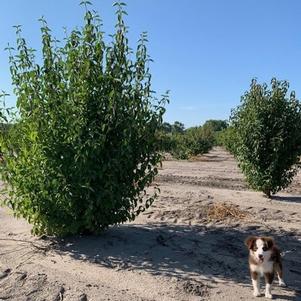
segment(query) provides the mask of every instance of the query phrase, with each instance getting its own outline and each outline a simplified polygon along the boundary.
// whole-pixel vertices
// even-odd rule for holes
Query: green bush
[[[184,134],[176,133],[167,133],[163,131],[159,131],[157,134],[159,149],[162,152],[166,152],[171,154],[174,158],[179,159],[188,159],[190,154],[189,150],[186,144],[186,138]]]
[[[164,128],[159,131],[157,135],[158,139],[159,149],[164,152],[168,152],[177,159],[187,159],[192,156],[195,156],[200,154],[207,153],[211,149],[214,144],[215,138],[214,133],[211,128],[207,127],[196,127],[190,128],[182,132],[180,131],[168,131],[164,130],[170,128],[165,122]],[[176,122],[180,125],[182,123]]]
[[[170,133],[166,133],[160,130],[160,131],[157,132],[157,140],[158,148],[160,151],[167,152],[171,153],[173,149],[174,149],[177,147],[175,137],[176,136]]]
[[[213,146],[222,145],[220,139],[220,133],[226,130],[228,126],[228,122],[225,120],[214,120],[210,119],[212,120],[207,120],[203,125],[202,127],[203,131],[209,133],[210,138],[209,139],[209,140],[212,145]]]
[[[266,84],[260,85],[253,79],[250,90],[242,98],[242,103],[232,114],[231,121],[234,126],[237,136],[237,144],[236,155],[239,161],[241,167],[251,187],[257,190],[264,192],[268,197],[289,185],[297,171],[301,149],[301,107],[293,92],[288,96],[289,83],[285,81],[279,81],[272,79],[270,89]]]
[[[237,145],[237,134],[235,129],[233,126],[229,126],[229,127],[217,133],[216,137],[216,141],[217,145],[219,145],[225,147],[229,152],[235,156],[236,155]]]
[[[207,153],[213,146],[214,142],[214,133],[211,128],[207,127],[193,127],[195,128],[190,128],[186,130],[186,143],[188,150],[189,148],[190,155],[197,156],[195,155]]]
[[[208,128],[212,131],[215,132],[219,132],[226,129],[228,126],[228,124],[226,120],[214,120],[210,119],[212,120],[207,120],[202,127],[205,129]]]
[[[189,158],[191,155],[191,150],[190,150],[188,145],[187,144],[187,139],[186,134],[182,134],[176,133],[172,135],[173,146],[174,146],[172,150],[171,151],[172,156],[178,159],[184,160]]]
[[[27,47],[26,42],[21,35],[21,30],[17,26],[17,54],[10,49],[11,73],[17,99],[18,116],[10,131],[5,135],[1,135],[1,147],[4,157],[4,163],[1,167],[2,177],[7,184],[9,195],[5,203],[13,209],[16,215],[26,218],[33,226],[33,232],[38,235],[43,233],[61,235],[76,233],[96,233],[110,225],[131,220],[151,205],[157,195],[158,188],[150,196],[146,196],[145,188],[149,186],[157,173],[157,166],[161,159],[156,142],[156,132],[161,127],[164,104],[168,99],[166,95],[157,104],[154,101],[148,64],[149,60],[146,47],[146,35],[142,34],[134,57],[128,45],[127,30],[123,19],[124,11],[124,3],[117,3],[117,20],[116,31],[110,44],[105,44],[102,30],[98,16],[87,8],[82,30],[73,30],[61,47],[53,38],[45,20],[41,19],[42,45],[42,64],[36,64],[33,50]]]

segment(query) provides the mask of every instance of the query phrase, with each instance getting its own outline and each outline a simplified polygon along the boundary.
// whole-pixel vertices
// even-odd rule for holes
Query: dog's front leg
[[[274,274],[273,272],[271,273],[264,273],[265,281],[266,284],[265,289],[265,297],[268,298],[272,299],[271,288],[272,283],[274,278]]]
[[[255,297],[259,297],[261,295],[260,292],[260,281],[259,274],[256,272],[251,271],[251,276],[252,280],[253,288],[254,289],[253,294]]]

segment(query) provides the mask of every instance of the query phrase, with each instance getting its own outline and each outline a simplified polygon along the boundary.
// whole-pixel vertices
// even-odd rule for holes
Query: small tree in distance
[[[212,120],[207,120],[202,127],[205,129],[208,128],[212,130],[214,132],[219,132],[227,128],[228,126],[228,124],[226,120],[214,120],[210,119]]]
[[[217,145],[221,145],[225,147],[231,154],[235,156],[237,149],[237,134],[235,129],[233,125],[231,126],[229,126],[221,131],[217,133]]]
[[[34,51],[28,47],[21,35],[21,30],[17,26],[17,55],[11,50],[10,61],[12,78],[17,98],[17,118],[8,134],[1,135],[1,148],[5,162],[1,164],[2,178],[6,183],[9,193],[6,204],[12,208],[17,216],[22,216],[34,225],[33,232],[60,235],[80,233],[96,233],[110,225],[132,220],[141,212],[150,206],[157,195],[156,186],[153,194],[147,195],[145,190],[152,182],[157,172],[157,166],[161,159],[156,142],[156,132],[161,127],[164,111],[164,103],[169,100],[166,94],[159,102],[155,100],[151,87],[151,77],[148,66],[150,61],[146,46],[146,34],[142,34],[135,55],[128,46],[127,29],[123,20],[125,3],[115,3],[117,10],[116,31],[110,44],[105,44],[99,16],[86,8],[84,27],[80,30],[73,30],[61,48],[53,38],[45,20],[42,18],[42,61],[40,65],[35,62]],[[89,5],[88,1],[83,1],[84,6]]]
[[[299,166],[299,157],[301,153],[301,107],[293,92],[288,96],[289,83],[285,81],[280,81],[272,79],[270,88],[265,84],[259,85],[256,80],[252,80],[250,90],[246,92],[242,98],[240,107],[233,111],[230,121],[235,130],[235,143],[237,148],[235,154],[250,186],[254,189],[261,191],[268,197],[282,189],[287,187],[291,182]]]
[[[185,128],[184,124],[178,121],[175,121],[173,125],[172,126],[172,132],[179,133],[184,133]]]

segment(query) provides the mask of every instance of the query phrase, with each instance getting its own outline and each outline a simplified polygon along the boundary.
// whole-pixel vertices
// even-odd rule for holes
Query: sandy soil
[[[260,193],[249,190],[232,156],[220,148],[216,149],[194,162],[180,161],[165,161],[156,181],[162,191],[160,197],[149,210],[138,217],[135,222],[113,227],[98,237],[71,237],[57,241],[46,237],[38,238],[30,236],[30,227],[25,221],[14,219],[8,209],[0,209],[0,300],[34,300],[38,301],[47,300],[55,301],[64,300],[135,300],[177,300],[181,301],[206,300],[253,300],[247,263],[248,253],[242,241],[249,235],[269,235],[274,237],[284,254],[285,278],[288,288],[279,288],[276,281],[273,290],[275,300],[301,300],[301,173],[297,175],[293,184],[284,192],[278,194],[272,201],[265,198]],[[224,202],[246,216],[242,219],[235,215],[215,217],[209,214],[214,206]]]

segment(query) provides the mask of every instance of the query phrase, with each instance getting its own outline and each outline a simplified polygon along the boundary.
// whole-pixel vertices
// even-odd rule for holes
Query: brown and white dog
[[[260,291],[260,277],[264,276],[266,285],[265,288],[265,298],[272,298],[271,290],[271,286],[274,278],[274,274],[277,273],[278,278],[280,286],[286,286],[283,280],[282,264],[281,259],[280,251],[276,246],[273,239],[270,237],[264,237],[250,236],[244,241],[249,250],[249,265],[254,291],[253,295],[257,297],[261,296]]]

